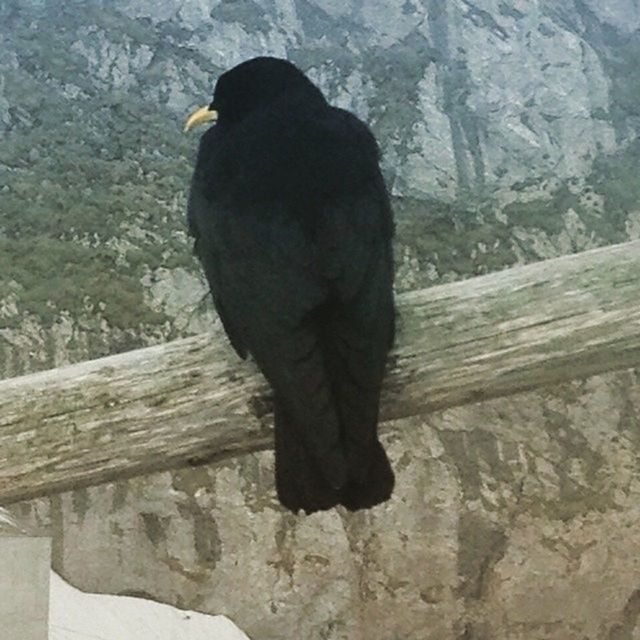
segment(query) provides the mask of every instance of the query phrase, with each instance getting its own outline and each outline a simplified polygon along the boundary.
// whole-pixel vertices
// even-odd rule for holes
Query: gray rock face
[[[216,3],[210,11],[201,2],[174,3],[120,2],[118,8],[132,18],[179,24],[187,32],[177,44],[199,52],[214,68],[225,69],[249,57],[266,54],[289,57],[300,64],[336,102],[370,120],[381,141],[386,165],[395,195],[451,199],[469,191],[477,194],[536,176],[564,178],[588,173],[595,156],[616,150],[615,127],[607,115],[611,107],[610,78],[601,58],[609,53],[601,44],[583,36],[585,18],[577,7],[560,3],[502,2],[497,0],[475,4],[467,0],[344,4],[320,0],[313,2],[271,2],[263,4],[259,20],[253,3]],[[637,15],[638,5],[630,1],[603,9],[587,9],[588,16],[624,33],[631,29],[627,17]],[[170,89],[178,95],[198,100],[201,96],[190,94],[188,83],[173,77],[179,86]],[[198,85],[208,96],[214,79],[201,68]],[[174,99],[172,107],[184,107],[184,101]],[[114,62],[105,62],[114,71]]]
[[[95,14],[75,15],[70,50],[82,63],[94,88],[103,91],[128,90],[181,116],[189,106],[210,96],[217,73],[250,57],[267,54],[291,58],[305,69],[338,105],[352,109],[371,123],[381,142],[386,168],[396,195],[451,199],[469,192],[478,195],[534,177],[566,178],[588,174],[595,156],[612,152],[625,140],[615,137],[619,125],[612,116],[616,69],[610,64],[613,58],[624,58],[640,22],[636,0],[601,3],[553,2],[442,0],[342,3],[331,0],[271,0],[265,3],[227,2],[119,0],[102,9],[111,20],[92,24]],[[7,124],[6,109],[0,111],[1,121]]]
[[[607,2],[597,2],[597,0],[585,0],[584,5],[603,23],[610,26],[624,34],[634,34],[640,27],[640,5],[637,0],[607,0]]]

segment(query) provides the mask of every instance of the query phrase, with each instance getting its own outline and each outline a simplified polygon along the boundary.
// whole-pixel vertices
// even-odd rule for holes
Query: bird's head
[[[320,91],[295,65],[285,60],[269,57],[259,57],[244,62],[221,75],[216,83],[213,100],[208,106],[202,107],[190,115],[185,124],[185,132],[200,124],[216,122],[232,123],[240,121],[254,111],[265,107],[271,102],[289,94],[304,92],[306,96],[325,101]]]

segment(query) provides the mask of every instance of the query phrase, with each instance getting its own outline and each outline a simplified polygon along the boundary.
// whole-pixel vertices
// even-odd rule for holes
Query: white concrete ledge
[[[0,508],[0,637],[7,640],[48,640],[49,578],[51,559],[51,541],[49,537],[34,534],[24,529],[5,511]]]

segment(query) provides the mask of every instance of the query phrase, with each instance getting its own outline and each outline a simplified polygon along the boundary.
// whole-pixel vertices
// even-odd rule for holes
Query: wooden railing
[[[254,366],[240,361],[228,346],[221,329],[205,335],[0,382],[0,504],[186,464],[241,454],[272,446],[269,390]],[[404,294],[398,297],[399,337],[391,357],[381,406],[382,422],[640,364],[640,242],[631,242]]]

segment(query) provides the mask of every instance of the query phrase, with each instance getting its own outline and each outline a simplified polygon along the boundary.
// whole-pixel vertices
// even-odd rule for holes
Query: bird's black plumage
[[[388,499],[395,483],[393,473],[377,435],[378,405],[387,354],[394,337],[392,213],[378,162],[378,147],[369,129],[351,113],[330,106],[316,87],[293,64],[274,58],[256,58],[231,69],[218,79],[211,108],[218,112],[218,123],[205,132],[200,143],[188,204],[188,224],[219,315],[232,344],[241,357],[251,354],[273,388],[275,400],[276,487],[281,504],[294,511],[302,508],[308,513],[341,504],[352,510],[369,507]]]

